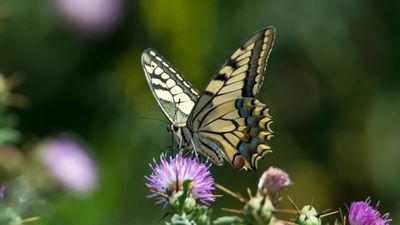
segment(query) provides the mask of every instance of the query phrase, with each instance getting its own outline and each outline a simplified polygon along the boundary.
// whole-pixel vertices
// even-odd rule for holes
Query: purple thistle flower
[[[389,225],[388,213],[382,216],[381,216],[379,211],[370,206],[370,202],[371,201],[368,200],[364,201],[353,202],[350,207],[349,212],[349,219],[350,225]]]
[[[185,180],[192,180],[189,190],[192,197],[204,204],[208,204],[214,201],[215,197],[211,193],[214,188],[214,180],[209,171],[210,165],[199,163],[193,155],[186,158],[183,157],[182,153],[178,153],[175,157],[171,157],[167,160],[163,153],[160,157],[160,163],[158,164],[154,161],[154,165],[149,164],[153,173],[148,177],[146,176],[147,182],[147,187],[154,193],[148,196],[150,198],[158,196],[157,204],[164,202],[167,203],[167,196],[169,197],[174,193],[183,189],[182,185]]]
[[[57,8],[62,14],[69,23],[78,29],[85,33],[92,34],[101,34],[109,32],[119,20],[122,13],[122,0],[56,0],[55,3]]]
[[[284,187],[291,185],[292,183],[290,179],[288,174],[284,171],[278,168],[270,167],[269,169],[264,172],[260,178],[258,185],[258,194],[265,195],[267,194],[267,192],[271,194],[275,193]]]
[[[41,145],[41,158],[43,163],[49,171],[51,175],[67,188],[74,191],[83,193],[92,190],[95,186],[97,182],[97,171],[93,161],[87,152],[85,148],[80,145],[76,140],[64,137],[62,138],[48,140]]]

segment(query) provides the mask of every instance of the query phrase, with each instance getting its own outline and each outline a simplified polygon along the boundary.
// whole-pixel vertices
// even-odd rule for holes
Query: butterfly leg
[[[179,144],[179,149],[183,148],[182,147],[183,142],[183,138],[181,136]]]
[[[171,153],[171,155],[174,155],[174,152],[176,148],[176,146],[168,146],[166,149],[167,153]]]
[[[169,146],[168,145],[166,149],[169,153],[169,150],[172,154],[173,156],[174,154],[174,148],[175,150],[176,146],[174,146],[174,137],[172,132],[171,134],[171,144]]]
[[[197,151],[196,146],[193,141],[193,138],[191,141],[193,148],[196,158],[197,159],[199,159]]]

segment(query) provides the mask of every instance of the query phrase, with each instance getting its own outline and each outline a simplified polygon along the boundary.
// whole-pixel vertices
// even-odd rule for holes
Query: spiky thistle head
[[[174,157],[167,158],[163,153],[160,157],[160,161],[158,164],[154,159],[154,163],[150,165],[152,173],[149,177],[146,177],[147,181],[147,187],[154,193],[147,197],[159,197],[157,203],[167,203],[173,195],[185,189],[184,186],[186,181],[191,181],[188,185],[188,194],[195,199],[197,203],[209,204],[215,200],[215,197],[212,195],[214,180],[209,171],[210,164],[205,164],[198,162],[195,156],[184,157],[181,152]]]
[[[388,219],[388,214],[386,214],[382,216],[379,211],[370,205],[370,201],[368,198],[366,201],[362,201],[352,202],[349,209],[349,221],[350,225],[389,225],[390,219]]]

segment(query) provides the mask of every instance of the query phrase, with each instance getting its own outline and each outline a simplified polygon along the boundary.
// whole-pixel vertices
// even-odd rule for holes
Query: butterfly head
[[[175,138],[175,139],[180,146],[181,147],[190,148],[191,144],[190,142],[191,138],[191,133],[188,128],[186,123],[172,123],[168,128],[168,130],[172,132]]]

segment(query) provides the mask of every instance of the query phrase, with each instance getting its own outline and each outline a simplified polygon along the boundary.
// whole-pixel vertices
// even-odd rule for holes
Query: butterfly
[[[256,99],[258,93],[262,85],[268,58],[273,45],[275,34],[275,27],[267,27],[256,32],[246,39],[211,78],[206,88],[201,94],[163,57],[153,49],[148,49],[143,52],[141,59],[144,72],[151,90],[157,102],[170,123],[170,128],[179,146],[199,153],[207,157],[216,165],[222,165],[225,158],[235,169],[256,170],[258,161],[267,153],[271,152],[269,141],[274,134],[270,128],[272,119],[268,112],[267,106]]]

